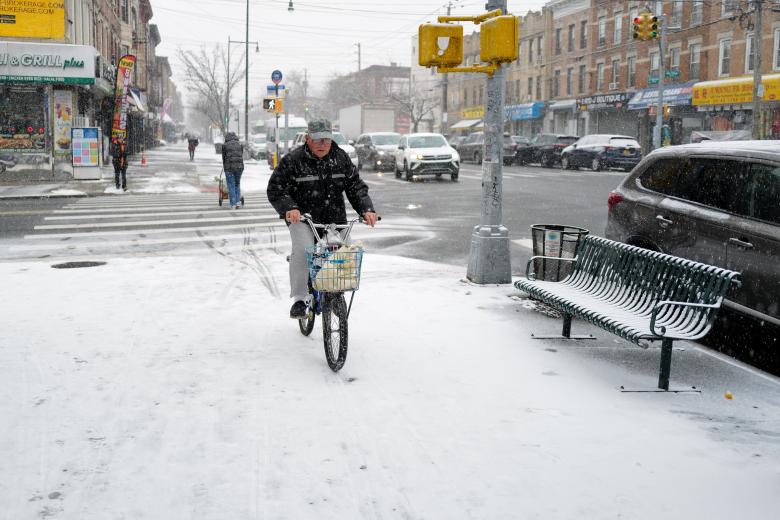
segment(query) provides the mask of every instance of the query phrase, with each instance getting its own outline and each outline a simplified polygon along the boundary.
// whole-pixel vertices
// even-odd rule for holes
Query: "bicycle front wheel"
[[[348,338],[347,309],[343,293],[325,293],[324,298],[322,315],[323,323],[323,336],[325,353],[327,362],[330,368],[335,372],[339,371],[343,366],[347,358]]]

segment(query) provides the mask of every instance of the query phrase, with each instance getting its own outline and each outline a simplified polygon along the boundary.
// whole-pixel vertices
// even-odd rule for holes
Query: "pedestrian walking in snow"
[[[290,317],[294,319],[304,318],[306,310],[305,300],[308,295],[308,273],[305,249],[315,243],[310,227],[300,222],[302,214],[310,214],[313,221],[320,224],[347,224],[344,193],[354,209],[372,227],[377,223],[377,217],[373,203],[368,193],[368,186],[360,179],[359,174],[346,152],[332,141],[332,124],[325,118],[309,121],[304,146],[299,147],[284,156],[270,178],[267,190],[268,199],[280,216],[286,220],[291,235],[292,247],[289,269],[291,293],[294,302],[290,311]]]
[[[244,169],[243,154],[243,146],[234,132],[228,132],[222,147],[222,158],[228,192],[229,202],[232,209],[239,209],[241,197],[240,188],[240,180]]]
[[[114,168],[116,189],[122,189],[123,191],[127,191],[127,182],[126,178],[127,166],[127,148],[125,139],[119,138],[114,138],[112,149],[112,163]]]

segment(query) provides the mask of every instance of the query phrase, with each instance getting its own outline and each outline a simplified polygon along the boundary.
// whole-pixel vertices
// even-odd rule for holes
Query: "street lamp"
[[[226,107],[225,112],[228,122],[226,126],[229,131],[230,93],[231,82],[230,71],[230,46],[233,44],[245,44],[246,48],[245,53],[246,62],[245,69],[245,137],[247,149],[248,149],[248,141],[249,137],[248,132],[248,80],[249,56],[248,51],[249,47],[249,43],[255,44],[256,48],[255,52],[259,54],[259,42],[246,40],[242,41],[232,40],[229,36],[228,43],[227,72]]]

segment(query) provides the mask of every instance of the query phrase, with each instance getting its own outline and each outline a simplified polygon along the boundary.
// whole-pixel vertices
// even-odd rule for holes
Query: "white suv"
[[[426,175],[434,175],[438,178],[445,174],[449,175],[453,181],[458,180],[460,158],[458,152],[452,148],[441,134],[433,133],[413,133],[401,136],[398,147],[395,153],[395,172],[397,179],[404,175],[407,181],[411,181],[415,176]]]
[[[355,149],[340,132],[333,132],[333,141],[343,150],[347,153],[352,163],[356,166],[358,166],[358,157]],[[296,148],[305,144],[305,137],[308,132],[298,132],[295,137],[291,146],[291,150]]]

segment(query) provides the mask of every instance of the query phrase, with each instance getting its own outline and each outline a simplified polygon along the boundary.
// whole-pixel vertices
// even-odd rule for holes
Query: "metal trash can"
[[[533,251],[533,255],[560,258],[575,258],[582,239],[590,232],[586,229],[567,225],[545,224],[531,225]],[[533,268],[537,279],[547,281],[561,281],[571,273],[572,262],[549,259],[536,259]]]

